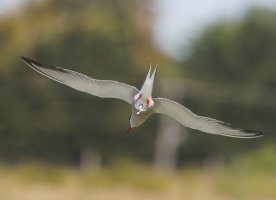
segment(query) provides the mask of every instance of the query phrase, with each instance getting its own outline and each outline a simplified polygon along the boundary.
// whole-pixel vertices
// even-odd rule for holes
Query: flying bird
[[[116,81],[110,80],[97,80],[83,74],[70,70],[59,67],[54,67],[46,64],[42,64],[26,57],[22,57],[22,58],[26,64],[36,71],[49,78],[75,89],[87,93],[104,98],[113,98],[120,99],[128,103],[132,106],[132,113],[129,119],[130,126],[127,132],[129,132],[132,128],[137,127],[144,123],[153,113],[157,113],[164,114],[176,120],[184,126],[204,132],[214,134],[238,138],[254,138],[262,136],[263,134],[257,131],[241,129],[221,121],[207,117],[198,116],[180,104],[171,100],[164,98],[152,98],[152,92],[157,66],[151,73],[151,65],[140,92],[136,87]]]

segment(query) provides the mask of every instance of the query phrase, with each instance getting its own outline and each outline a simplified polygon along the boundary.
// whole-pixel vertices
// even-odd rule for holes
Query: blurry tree
[[[79,165],[82,158],[87,157],[87,149],[95,152],[98,160],[104,163],[109,163],[118,158],[131,157],[146,161],[151,161],[154,147],[153,120],[149,121],[145,126],[139,129],[140,134],[127,135],[125,132],[128,126],[128,119],[131,111],[129,106],[122,101],[110,99],[102,99],[78,92],[49,80],[34,72],[24,65],[20,59],[20,55],[28,56],[45,63],[68,68],[91,76],[100,79],[112,79],[128,83],[139,87],[146,71],[142,66],[146,68],[149,62],[148,57],[154,58],[160,57],[150,46],[149,28],[146,24],[150,24],[150,14],[146,15],[146,1],[134,1],[130,3],[124,0],[110,1],[55,1],[51,0],[35,4],[30,3],[23,12],[10,18],[0,20],[0,52],[3,57],[0,61],[1,90],[0,139],[0,159],[11,162],[37,159],[58,163],[67,163]],[[141,23],[139,18],[148,19]]]
[[[78,92],[49,80],[34,72],[23,64],[19,57],[23,55],[51,65],[64,67],[101,79],[114,79],[140,87],[149,63],[156,61],[167,67],[162,69],[166,74],[178,69],[170,67],[176,64],[164,56],[158,54],[151,45],[150,36],[151,15],[147,7],[148,1],[100,0],[86,1],[63,0],[59,1],[49,0],[30,4],[17,15],[0,19],[0,111],[0,160],[13,162],[38,159],[44,161],[79,165],[82,159],[91,158],[88,154],[91,150],[97,161],[107,164],[118,158],[132,158],[148,162],[152,162],[155,146],[155,132],[157,117],[153,117],[130,136],[124,133],[128,126],[129,106],[123,102],[110,99],[102,99]],[[224,120],[241,127],[259,129],[265,132],[271,132],[276,128],[273,121],[275,117],[276,97],[272,92],[275,86],[274,72],[276,43],[275,11],[252,10],[242,22],[224,23],[210,27],[193,43],[189,57],[181,64],[185,83],[185,105],[197,113]],[[211,155],[226,155],[256,146],[259,140],[237,140],[203,134],[190,134],[188,142],[182,146],[179,157],[181,162],[186,161],[201,160]]]
[[[185,104],[196,113],[202,115],[217,118],[230,123],[238,127],[260,130],[266,133],[273,133],[276,127],[274,120],[276,116],[276,94],[274,91],[276,87],[276,81],[275,77],[276,71],[276,12],[265,9],[252,9],[245,18],[239,21],[227,22],[222,22],[211,26],[199,37],[192,43],[189,55],[182,64],[186,83],[188,90]],[[264,138],[249,140],[239,140],[220,137],[209,136],[201,134],[190,134],[190,140],[181,150],[181,159],[185,159],[193,158],[203,160],[202,158],[227,156],[232,152],[242,152],[248,149],[256,147],[260,143],[276,137],[271,134],[267,134]],[[198,132],[191,130],[190,132]]]

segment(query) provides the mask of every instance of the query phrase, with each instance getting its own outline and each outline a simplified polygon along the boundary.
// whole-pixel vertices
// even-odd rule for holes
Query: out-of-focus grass
[[[106,187],[114,187],[118,186],[131,187],[135,188],[139,190],[148,191],[157,191],[161,190],[165,188],[170,178],[168,175],[159,173],[153,169],[133,162],[121,161],[116,164],[112,167],[108,169],[98,171],[98,172],[85,171],[80,174],[80,180],[83,184],[87,186]]]
[[[71,200],[76,199],[81,200],[98,199],[96,200],[117,199],[123,200],[130,199],[136,200],[145,199],[153,200],[178,199],[232,200],[240,199],[244,200],[271,199],[276,199],[276,156],[275,158],[276,149],[273,145],[269,145],[255,152],[251,152],[234,159],[232,164],[221,170],[202,169],[198,167],[192,167],[171,173],[166,173],[163,171],[159,171],[149,166],[142,165],[132,162],[120,162],[106,169],[90,170],[84,170],[38,164],[30,164],[26,165],[22,164],[14,166],[1,165],[0,170],[0,200],[49,200]]]
[[[0,175],[2,179],[6,179],[15,180],[19,182],[28,184],[29,183],[38,183],[59,185],[63,184],[68,174],[70,174],[69,170],[64,168],[52,167],[48,165],[36,164],[21,164],[23,165],[9,166],[5,165],[1,165],[0,170]]]
[[[257,199],[276,199],[276,149],[275,145],[271,144],[264,147],[254,152],[250,152],[236,158],[230,167],[226,169],[225,173],[222,174],[217,183],[218,191],[230,195],[234,197],[240,197],[244,198],[248,196],[252,196]]]

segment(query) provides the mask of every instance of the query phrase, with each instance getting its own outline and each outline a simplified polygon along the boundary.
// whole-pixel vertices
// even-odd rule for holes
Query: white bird
[[[129,120],[130,126],[127,132],[128,132],[133,128],[141,125],[154,113],[159,113],[167,115],[178,121],[178,122],[187,127],[208,133],[238,138],[254,138],[262,136],[263,134],[257,131],[241,129],[231,126],[231,125],[215,119],[199,116],[195,114],[188,109],[176,102],[165,98],[152,98],[152,92],[156,71],[156,67],[151,75],[151,66],[140,91],[136,87],[116,81],[110,80],[97,80],[80,73],[70,70],[39,63],[23,56],[22,58],[26,64],[36,71],[49,78],[66,85],[77,90],[91,94],[103,98],[113,98],[120,99],[132,105],[132,113]]]

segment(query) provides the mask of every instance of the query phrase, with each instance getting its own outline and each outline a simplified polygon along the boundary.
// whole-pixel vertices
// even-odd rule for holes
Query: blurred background
[[[272,0],[217,1],[145,0],[128,1],[124,0],[58,0],[0,0],[0,173],[0,199],[10,200],[117,199],[228,199],[276,199],[276,136],[273,132],[276,128],[276,2]],[[119,100],[99,98],[73,90],[39,75],[23,63],[19,56],[25,56],[50,65],[63,67],[86,74],[94,78],[115,80],[141,87],[150,63],[159,64],[155,85],[154,95],[174,99],[200,115],[216,118],[242,128],[258,130],[267,134],[263,137],[256,139],[236,139],[202,133],[198,131],[184,128],[175,121],[164,116],[154,115],[142,126],[135,129],[129,134],[125,134],[129,124],[128,119],[131,112],[130,106]]]

